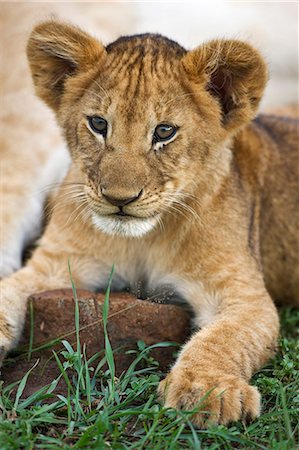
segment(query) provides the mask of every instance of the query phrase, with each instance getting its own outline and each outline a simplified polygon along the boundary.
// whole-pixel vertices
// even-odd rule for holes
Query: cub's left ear
[[[237,40],[213,40],[187,53],[183,58],[182,62],[189,79],[196,84],[204,84],[205,89],[214,97],[218,100],[222,113],[222,124],[229,131],[236,129],[252,119],[256,112],[264,90],[268,77],[268,73],[266,64],[259,52],[248,44]]]

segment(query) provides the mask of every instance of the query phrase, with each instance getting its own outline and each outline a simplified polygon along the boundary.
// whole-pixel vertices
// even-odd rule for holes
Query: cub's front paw
[[[242,379],[232,375],[228,375],[214,372],[201,372],[197,369],[183,368],[176,366],[172,371],[159,385],[158,391],[166,407],[172,407],[176,409],[190,411],[197,409],[191,417],[191,421],[199,427],[204,428],[211,424],[227,424],[234,421],[241,420],[251,420],[257,417],[260,413],[260,395],[257,389]]]

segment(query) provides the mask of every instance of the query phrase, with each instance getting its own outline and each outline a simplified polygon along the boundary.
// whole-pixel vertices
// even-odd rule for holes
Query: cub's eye
[[[88,119],[89,125],[94,132],[100,134],[104,137],[107,135],[107,122],[104,118],[97,116],[91,116],[93,117],[88,117]]]
[[[155,142],[161,142],[166,141],[170,139],[176,134],[177,130],[178,129],[174,126],[167,124],[160,124],[155,128],[154,135],[153,137]]]

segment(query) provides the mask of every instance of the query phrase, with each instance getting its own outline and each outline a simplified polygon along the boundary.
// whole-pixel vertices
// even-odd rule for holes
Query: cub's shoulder
[[[273,172],[276,176],[280,176],[283,167],[283,172],[296,174],[299,169],[299,151],[298,147],[299,129],[299,121],[296,117],[286,116],[281,116],[274,114],[260,114],[238,134],[236,136],[233,142],[233,149],[235,166],[238,170],[239,176],[245,183],[246,179],[251,186],[263,184],[264,177]],[[285,181],[288,181],[286,176]]]
[[[280,150],[291,148],[298,149],[299,125],[299,121],[298,117],[291,115],[264,114],[263,114],[261,114],[254,119],[253,124],[257,132],[268,136],[273,144],[276,144]]]

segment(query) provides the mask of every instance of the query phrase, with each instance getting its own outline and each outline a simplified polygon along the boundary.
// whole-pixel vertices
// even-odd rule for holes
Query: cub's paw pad
[[[159,385],[158,392],[166,407],[172,407],[179,410],[191,411],[196,410],[191,417],[192,422],[199,427],[205,428],[210,424],[221,424],[225,425],[231,422],[242,420],[251,420],[257,417],[260,413],[260,395],[257,389],[244,381],[243,379],[228,375],[211,375],[203,373],[194,373],[191,377],[189,371],[187,376],[185,370],[174,370]]]

